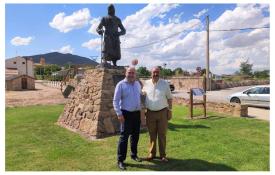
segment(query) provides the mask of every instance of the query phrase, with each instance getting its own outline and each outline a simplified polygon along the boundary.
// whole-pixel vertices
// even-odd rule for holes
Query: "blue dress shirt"
[[[113,106],[115,111],[118,116],[123,114],[122,113],[121,110],[126,110],[131,112],[134,111],[139,111],[141,108],[141,101],[140,103],[141,97],[141,86],[139,82],[137,81],[136,81],[132,83],[128,82],[126,78],[122,80],[116,85],[113,101]]]

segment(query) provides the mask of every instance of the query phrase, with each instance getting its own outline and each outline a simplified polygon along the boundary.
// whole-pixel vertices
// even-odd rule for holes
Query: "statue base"
[[[105,68],[98,68],[85,71],[84,77],[76,87],[75,86],[75,91],[71,93],[71,98],[65,106],[63,112],[60,116],[58,120],[57,124],[74,132],[78,133],[83,136],[89,139],[94,139],[101,138],[115,134],[119,132],[119,128],[120,124],[118,120],[115,112],[113,108],[113,98],[115,86],[120,80],[124,79],[125,75],[125,69],[109,69]]]

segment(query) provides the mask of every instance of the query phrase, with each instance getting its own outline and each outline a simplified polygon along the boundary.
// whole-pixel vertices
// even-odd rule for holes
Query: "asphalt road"
[[[220,90],[207,91],[206,96],[207,94],[207,101],[212,102],[218,102],[225,103],[229,103],[229,101],[228,96],[234,93],[242,91],[254,86],[240,86],[242,87],[237,87],[224,89]],[[253,107],[249,107],[248,109],[248,113],[249,117],[265,120],[269,120],[269,118],[270,110],[268,109]],[[174,97],[181,97],[189,99],[189,93],[188,95],[187,91],[174,91],[173,94]],[[194,99],[202,99],[202,97],[198,97],[194,96]]]
[[[247,89],[254,86],[243,86],[241,87],[237,87],[225,89],[219,90],[209,91],[208,90],[206,94],[207,96],[207,101],[214,102],[228,103],[230,101],[226,98],[230,95],[234,93],[239,92],[243,90]],[[189,93],[188,95],[187,91],[176,91],[172,94],[176,97],[190,98],[189,97]],[[201,99],[201,97],[198,97],[194,96],[194,99]]]

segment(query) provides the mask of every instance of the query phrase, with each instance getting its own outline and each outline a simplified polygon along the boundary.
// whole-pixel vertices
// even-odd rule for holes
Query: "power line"
[[[219,32],[220,31],[238,31],[247,30],[262,29],[266,29],[271,27],[269,26],[264,26],[260,27],[252,27],[242,28],[228,29],[210,29],[209,31]]]
[[[173,34],[165,38],[158,40],[150,42],[146,44],[132,47],[124,48],[121,49],[131,49],[140,48],[148,46],[161,42],[178,35],[183,32],[189,30],[194,27],[204,22],[206,19],[206,17],[204,17],[204,18],[201,22],[201,23],[199,23],[195,24],[190,27],[188,28],[190,29],[185,29],[179,32]],[[238,31],[247,30],[262,29],[266,29],[271,27],[269,26],[264,26],[260,27],[253,27],[241,28],[225,29],[211,29],[208,31],[215,32],[221,32]]]
[[[180,34],[181,33],[188,30],[189,29],[185,29],[181,31],[173,34],[165,38],[151,42],[150,42],[146,44],[132,47],[126,48],[121,48],[124,49],[129,49],[140,48],[155,44],[166,40]],[[205,18],[204,18],[201,23],[197,23],[195,24],[188,28],[192,28],[204,22]]]

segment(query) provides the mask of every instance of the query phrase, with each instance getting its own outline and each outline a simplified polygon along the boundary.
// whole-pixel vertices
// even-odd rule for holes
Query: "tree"
[[[137,71],[137,75],[141,77],[144,76],[150,76],[150,71],[146,69],[148,68],[144,67],[142,67],[142,66],[138,68]]]
[[[35,75],[44,75],[42,76],[46,75],[48,76],[52,74],[52,72],[60,71],[61,69],[61,67],[55,64],[51,64],[49,65],[39,65],[34,68],[34,71]]]
[[[240,74],[243,75],[249,75],[249,76],[253,75],[252,72],[252,70],[253,64],[249,64],[249,60],[247,59],[246,61],[242,62],[241,61],[240,68]]]
[[[270,77],[270,71],[268,70],[265,70],[261,71],[254,71],[254,76],[255,78],[266,79]]]
[[[190,72],[189,72],[185,70],[183,72],[184,77],[185,76],[190,76]]]
[[[174,73],[171,69],[161,68],[160,73],[161,76],[170,76],[174,75]]]
[[[37,75],[44,75],[44,66],[40,65],[38,65],[34,67],[34,74]]]
[[[179,67],[175,69],[174,68],[173,73],[175,75],[182,75],[183,73],[183,72],[182,68]]]
[[[234,74],[235,75],[240,75],[240,72],[239,71],[235,71]]]
[[[65,69],[69,69],[73,67],[71,66],[73,66],[71,62],[70,61],[68,62],[64,65]]]

